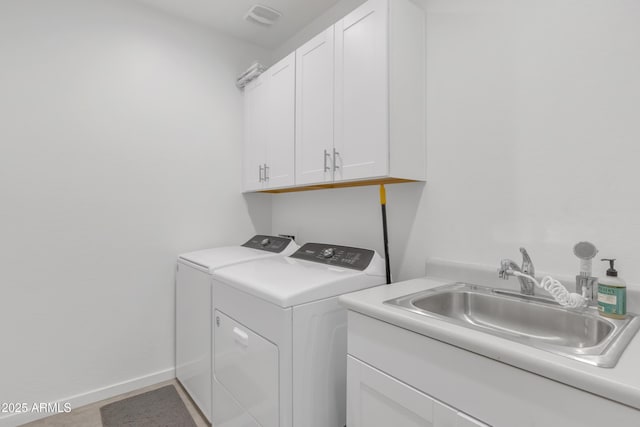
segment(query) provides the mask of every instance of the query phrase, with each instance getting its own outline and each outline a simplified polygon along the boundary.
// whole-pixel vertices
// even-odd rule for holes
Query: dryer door
[[[215,313],[214,352],[214,372],[217,380],[242,407],[247,412],[263,427],[279,427],[279,386],[278,349],[275,345],[216,309]]]

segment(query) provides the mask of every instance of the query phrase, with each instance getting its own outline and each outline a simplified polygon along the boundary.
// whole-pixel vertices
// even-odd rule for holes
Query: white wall
[[[576,274],[579,265],[572,253],[572,245],[581,240],[592,240],[600,249],[600,257],[618,257],[621,275],[631,282],[640,283],[640,188],[640,121],[638,115],[640,60],[640,3],[634,0],[589,1],[563,0],[514,1],[490,0],[427,0],[427,107],[428,183],[387,185],[393,274],[398,280],[423,275],[426,256],[497,266],[501,257],[519,258],[518,246],[527,246],[538,270],[565,275]],[[333,241],[382,249],[377,188],[360,188],[279,195],[273,198],[273,232],[295,233],[301,241]]]
[[[356,8],[366,0],[339,0],[330,8],[307,25],[296,34],[286,41],[283,44],[273,51],[273,57],[272,64],[285,57],[300,46],[339,20],[348,13]]]
[[[235,76],[256,58],[266,61],[272,54],[127,0],[9,0],[0,2],[0,264],[1,268],[0,321],[0,402],[48,402],[80,395],[74,402],[82,403],[86,393],[144,376],[148,382],[174,375],[174,267],[177,253],[216,245],[237,244],[256,232],[270,232],[270,197],[241,197],[242,93],[234,87]],[[112,391],[136,385],[125,384]]]

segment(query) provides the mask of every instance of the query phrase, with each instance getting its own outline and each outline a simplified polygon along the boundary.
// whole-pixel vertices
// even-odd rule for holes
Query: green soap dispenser
[[[622,279],[618,277],[618,273],[614,267],[615,259],[602,259],[602,261],[609,261],[610,267],[606,273],[606,277],[599,279],[598,288],[598,308],[600,315],[612,318],[621,319],[625,318],[626,314],[626,283]]]

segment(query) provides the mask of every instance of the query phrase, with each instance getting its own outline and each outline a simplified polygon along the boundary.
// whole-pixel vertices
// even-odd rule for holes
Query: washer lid
[[[203,271],[213,272],[216,269],[257,259],[271,257],[280,255],[283,256],[289,255],[297,250],[300,247],[290,239],[273,236],[257,235],[241,246],[231,246],[207,249],[183,254],[179,256],[179,262],[188,264]],[[269,242],[264,242],[266,238]]]
[[[370,263],[362,270],[357,270],[352,267],[345,268],[340,266],[290,257],[274,257],[222,268],[213,273],[214,278],[238,289],[285,308],[360,290],[385,283],[384,261],[376,252],[372,251]]]

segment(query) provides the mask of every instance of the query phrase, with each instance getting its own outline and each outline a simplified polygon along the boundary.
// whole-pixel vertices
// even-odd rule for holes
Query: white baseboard
[[[52,402],[53,403],[59,403],[61,408],[66,403],[70,403],[72,410],[77,408],[122,394],[175,378],[175,367],[167,369],[129,380],[101,388],[96,389],[80,394]],[[27,412],[25,413],[12,414],[0,417],[0,427],[15,427],[23,424],[50,416],[55,414],[36,412]]]

